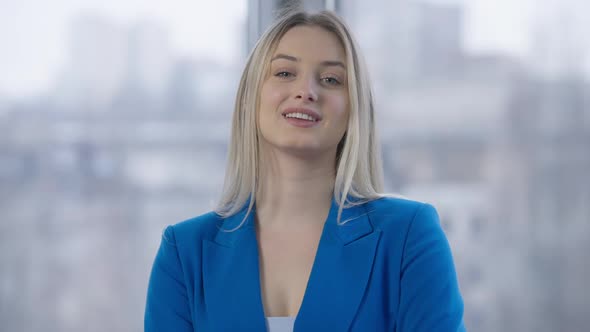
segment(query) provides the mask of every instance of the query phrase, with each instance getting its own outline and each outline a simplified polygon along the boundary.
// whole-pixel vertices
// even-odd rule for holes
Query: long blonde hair
[[[241,78],[237,94],[233,116],[230,146],[222,195],[215,212],[222,217],[228,217],[237,213],[248,203],[247,217],[255,203],[255,195],[261,175],[259,165],[260,149],[256,118],[256,111],[259,106],[259,93],[272,55],[283,35],[291,28],[302,25],[320,27],[335,34],[345,49],[350,112],[347,131],[338,146],[336,161],[336,175],[334,187],[334,198],[339,207],[337,220],[339,224],[343,208],[363,203],[367,201],[382,197],[383,183],[382,167],[375,125],[374,106],[367,69],[348,27],[338,16],[328,11],[311,14],[301,11],[290,11],[276,20],[261,37],[250,54]],[[246,220],[245,216],[243,221],[236,229]]]

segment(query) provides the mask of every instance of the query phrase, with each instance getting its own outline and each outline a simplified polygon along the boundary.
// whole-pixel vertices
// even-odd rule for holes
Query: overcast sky
[[[72,18],[81,12],[88,11],[103,15],[123,24],[146,18],[160,22],[168,31],[174,54],[214,58],[230,62],[243,46],[239,33],[243,27],[247,9],[247,0],[217,0],[213,1],[175,0],[0,0],[0,96],[19,97],[42,93],[52,82],[65,61],[67,31]],[[555,0],[429,0],[441,3],[462,3],[465,7],[465,46],[471,53],[495,52],[524,57],[530,50],[532,20],[541,3],[557,2]],[[562,0],[581,3],[585,0]]]

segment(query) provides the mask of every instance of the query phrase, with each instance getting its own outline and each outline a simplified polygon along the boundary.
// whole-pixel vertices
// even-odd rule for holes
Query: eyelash
[[[274,75],[281,78],[285,78],[288,77],[283,75],[283,74],[294,75],[291,73],[286,71],[282,71],[277,73]]]
[[[341,85],[341,83],[339,79],[335,77],[331,76],[327,76],[329,77],[323,77],[319,80],[321,80],[325,82],[329,85]],[[287,71],[281,71],[277,73],[274,76],[281,78],[287,78],[291,76],[293,76],[295,75]],[[333,82],[331,83],[326,80],[333,80]]]

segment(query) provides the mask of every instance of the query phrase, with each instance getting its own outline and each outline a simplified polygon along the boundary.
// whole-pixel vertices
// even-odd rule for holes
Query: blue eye
[[[285,71],[282,71],[275,74],[276,77],[287,78],[293,76],[293,74],[289,72]]]
[[[333,77],[326,77],[322,78],[323,81],[330,85],[340,85],[341,83],[337,78]]]

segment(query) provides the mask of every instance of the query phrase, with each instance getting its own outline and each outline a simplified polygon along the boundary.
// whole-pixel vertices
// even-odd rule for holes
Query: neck
[[[256,199],[256,213],[259,225],[268,228],[276,226],[282,228],[289,227],[312,226],[323,225],[328,215],[332,200],[335,177],[335,171],[334,167],[335,153],[326,153],[314,158],[304,158],[274,150],[272,152],[261,156],[261,173]]]

